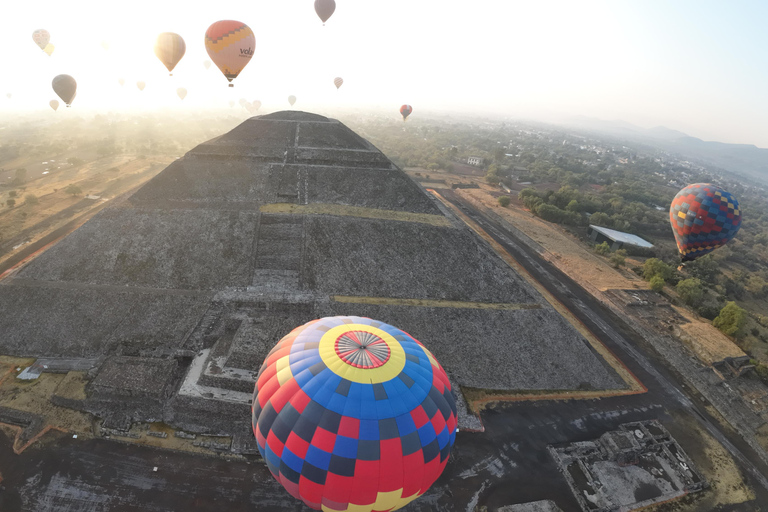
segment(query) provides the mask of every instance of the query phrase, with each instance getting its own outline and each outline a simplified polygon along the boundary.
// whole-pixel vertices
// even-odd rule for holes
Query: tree
[[[38,197],[33,194],[27,194],[25,197],[25,204],[30,205],[35,205],[39,203]]]
[[[16,202],[15,199],[8,199],[6,202],[7,206],[11,208],[15,206]]]
[[[577,200],[573,199],[567,204],[566,209],[568,211],[577,213],[579,212],[581,208]]]
[[[64,190],[65,193],[75,196],[81,194],[82,192],[81,188],[78,186],[73,184],[69,184]]]
[[[605,256],[609,254],[611,250],[609,244],[605,241],[599,244],[598,244],[594,247],[594,251],[598,254],[602,256]]]
[[[650,280],[650,286],[652,290],[656,292],[660,292],[664,288],[665,282],[663,278],[657,275],[654,275]]]
[[[700,280],[696,278],[691,278],[680,281],[677,285],[675,289],[685,304],[692,307],[697,307],[701,302],[704,296],[704,289]]]
[[[14,198],[17,196],[17,192],[13,190],[11,191],[8,192],[9,197]]]
[[[505,207],[509,206],[510,202],[510,197],[505,195],[503,195],[498,198],[498,202],[500,206]]]
[[[606,213],[602,212],[596,212],[591,215],[589,220],[590,224],[607,227],[611,227],[612,223],[610,217]]]
[[[15,172],[15,176],[11,183],[14,185],[21,185],[25,183],[27,178],[27,172],[26,168],[18,168]]]
[[[619,249],[610,256],[609,260],[611,264],[615,269],[621,267],[625,265],[627,252],[625,249]]]
[[[657,258],[649,258],[643,265],[643,278],[649,281],[655,276],[658,276],[666,282],[672,278],[673,274],[673,268]]]
[[[743,333],[743,329],[746,322],[746,311],[738,306],[735,302],[729,301],[720,311],[719,315],[713,320],[713,325],[727,335],[739,338]]]

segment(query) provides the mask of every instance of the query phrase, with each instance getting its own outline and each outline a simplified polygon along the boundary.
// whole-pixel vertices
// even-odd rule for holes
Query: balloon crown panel
[[[385,323],[366,318],[341,316],[315,320],[295,329],[279,341],[264,361],[257,378],[252,409],[252,425],[259,449],[274,477],[294,496],[312,508],[337,511],[356,510],[393,510],[401,507],[423,494],[441,474],[447,463],[454,440],[457,422],[456,405],[446,373],[428,349],[404,331]]]

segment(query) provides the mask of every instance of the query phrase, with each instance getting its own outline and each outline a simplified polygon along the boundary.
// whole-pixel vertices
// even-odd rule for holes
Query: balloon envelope
[[[62,74],[55,77],[52,81],[52,86],[54,91],[66,104],[69,108],[76,95],[77,84],[74,78],[69,75]]]
[[[255,37],[252,31],[248,26],[241,22],[230,20],[223,20],[212,24],[205,33],[205,44],[208,55],[221,71],[230,83],[234,80],[250,61],[255,49]]]
[[[324,23],[329,19],[334,12],[336,7],[335,0],[315,0],[314,7],[317,14]]]
[[[51,100],[49,103],[49,104],[54,111],[58,110],[59,104],[58,100]]]
[[[390,510],[401,507],[425,493],[446,467],[456,434],[457,411],[450,383],[445,371],[426,347],[402,330],[372,319],[351,316],[324,318],[312,321],[294,330],[279,341],[266,358],[259,372],[252,402],[252,425],[258,448],[270,471],[289,493],[313,509],[334,510]]]
[[[255,110],[259,110],[262,104],[261,101],[257,100],[254,100],[252,103],[252,104],[255,109]]]
[[[8,99],[11,99],[12,95],[12,93],[7,93],[6,95]]]
[[[294,105],[296,101],[296,97],[294,95],[290,95],[288,98],[288,101],[291,106],[293,106]]]
[[[159,35],[155,43],[154,51],[159,60],[163,63],[170,73],[175,67],[184,55],[186,50],[186,46],[182,37],[176,33],[168,32],[164,32]]]
[[[45,50],[45,47],[49,44],[50,40],[50,34],[47,30],[43,29],[38,29],[33,32],[32,38],[34,42],[43,50]]]
[[[401,106],[400,111],[401,115],[403,116],[403,120],[405,121],[407,117],[411,114],[413,110],[411,106],[406,104]]]
[[[125,83],[125,79],[121,78],[120,79],[119,77],[118,82],[122,87]]]
[[[334,80],[334,85],[335,85],[337,89],[339,89],[343,83],[343,79],[340,77],[336,77]]]
[[[187,91],[186,89],[182,87],[183,88],[178,88],[176,92],[179,97],[179,98],[183,100],[186,96],[187,95]]]
[[[53,44],[49,43],[50,44],[47,44],[43,50],[48,56],[51,56],[55,48]]]
[[[700,183],[690,185],[682,189],[673,199],[670,209],[670,221],[682,261],[690,261],[704,255],[725,244],[733,238],[739,230],[741,222],[741,213],[738,201],[728,192],[713,184]]]
[[[136,85],[140,91],[143,91],[146,85],[144,81],[138,81]]]
[[[211,61],[207,60],[203,62],[203,64],[206,70],[210,68],[211,64]]]

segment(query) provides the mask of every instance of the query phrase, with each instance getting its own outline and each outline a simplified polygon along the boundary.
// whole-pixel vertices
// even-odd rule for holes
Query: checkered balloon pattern
[[[455,439],[457,411],[448,376],[429,350],[407,333],[388,324],[367,318],[339,316],[315,320],[297,328],[279,341],[266,358],[258,375],[252,406],[252,424],[259,450],[273,476],[293,495],[311,508],[328,512],[355,511],[386,511],[398,509],[425,493],[445,468]]]
[[[738,232],[741,222],[741,214],[738,201],[728,192],[713,184],[693,184],[684,188],[675,196],[670,208],[670,220],[681,257],[683,262],[693,260],[708,253],[730,241]]]

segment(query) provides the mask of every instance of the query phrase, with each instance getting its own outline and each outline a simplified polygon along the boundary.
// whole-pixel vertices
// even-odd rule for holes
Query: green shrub
[[[610,252],[610,248],[609,244],[605,241],[599,244],[598,244],[594,247],[594,251],[598,254],[602,256],[607,256]]]
[[[650,280],[650,285],[652,290],[656,292],[659,292],[664,288],[665,282],[663,278],[657,275],[653,276]]]
[[[740,307],[733,301],[729,301],[720,311],[719,315],[713,320],[713,325],[727,335],[739,338],[743,333],[743,329],[746,322],[746,311]]]
[[[498,197],[498,204],[503,207],[505,207],[509,206],[510,202],[510,197],[505,195],[501,195],[503,196]]]

